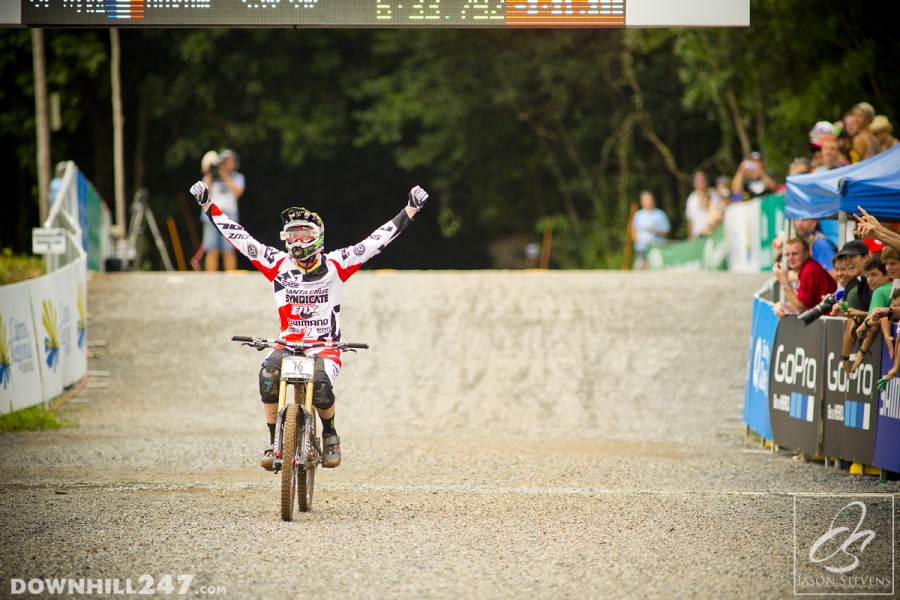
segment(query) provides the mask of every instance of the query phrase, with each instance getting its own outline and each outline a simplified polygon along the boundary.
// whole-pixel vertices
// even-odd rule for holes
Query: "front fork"
[[[281,380],[279,387],[279,398],[275,429],[277,433],[274,446],[273,461],[273,472],[277,473],[281,470],[283,463],[282,459],[283,449],[283,424],[287,399],[287,381]],[[301,406],[301,410],[303,415],[303,421],[301,425],[305,427],[307,418],[313,418],[312,407],[314,386],[312,381],[308,381],[303,387],[306,391],[304,402]],[[306,469],[306,463],[304,460],[300,467]],[[295,386],[300,384],[294,383]],[[299,400],[298,396],[295,400]]]

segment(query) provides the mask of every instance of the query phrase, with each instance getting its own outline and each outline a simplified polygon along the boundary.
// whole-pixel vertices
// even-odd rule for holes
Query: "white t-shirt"
[[[212,199],[219,208],[228,215],[234,218],[238,218],[238,198],[227,184],[220,179],[216,179],[212,183],[210,191]],[[232,182],[242,189],[245,187],[245,180],[243,175],[238,172],[231,172]]]
[[[694,239],[700,236],[701,232],[708,226],[711,219],[709,211],[714,207],[719,210],[721,210],[722,201],[717,192],[710,190],[709,208],[703,206],[697,191],[691,193],[687,200],[685,213],[690,222],[691,229],[688,233],[690,238]]]

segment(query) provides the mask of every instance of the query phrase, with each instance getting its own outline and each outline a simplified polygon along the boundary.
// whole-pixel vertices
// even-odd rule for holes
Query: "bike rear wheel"
[[[302,436],[300,442],[300,454],[306,468],[300,470],[298,487],[299,491],[298,496],[299,508],[301,512],[307,512],[311,510],[313,497],[315,474],[318,457],[318,453],[316,437],[316,414],[310,414],[304,423]]]
[[[300,456],[298,452],[299,442],[298,430],[299,420],[299,407],[295,404],[288,404],[285,408],[283,432],[281,481],[281,512],[283,521],[292,521],[294,500],[297,487]]]

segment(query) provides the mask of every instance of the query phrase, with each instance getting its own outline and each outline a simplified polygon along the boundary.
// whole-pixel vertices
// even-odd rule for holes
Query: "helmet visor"
[[[291,244],[295,243],[308,244],[314,242],[320,235],[321,231],[319,227],[309,224],[304,224],[295,226],[281,232],[281,239]]]

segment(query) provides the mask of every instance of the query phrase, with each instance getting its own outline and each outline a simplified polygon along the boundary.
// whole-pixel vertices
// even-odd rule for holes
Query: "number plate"
[[[283,359],[281,370],[281,380],[312,380],[314,377],[315,363],[315,359],[311,357],[286,355]]]

